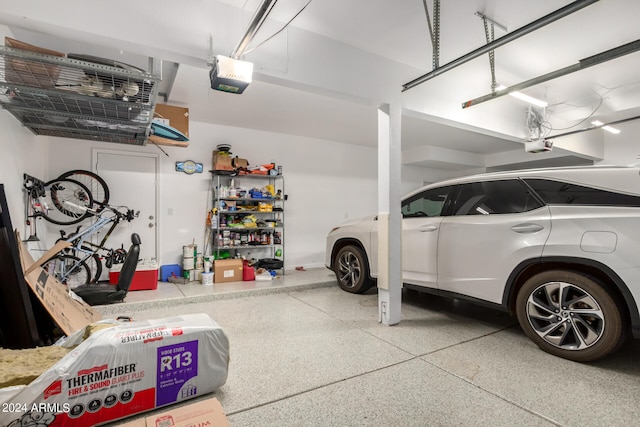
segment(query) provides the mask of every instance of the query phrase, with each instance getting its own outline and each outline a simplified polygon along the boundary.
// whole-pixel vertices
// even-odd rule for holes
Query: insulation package
[[[66,338],[60,345],[72,350],[28,385],[0,388],[0,426],[94,426],[175,403],[213,392],[227,381],[230,345],[222,328],[206,314],[193,314],[160,319],[112,324],[105,328],[96,328],[87,338],[83,329]]]

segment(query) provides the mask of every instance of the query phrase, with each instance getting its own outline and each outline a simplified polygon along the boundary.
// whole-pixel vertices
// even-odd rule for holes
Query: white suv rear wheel
[[[622,315],[614,298],[604,287],[591,277],[571,271],[555,270],[538,274],[527,280],[519,292],[516,303],[516,310],[519,322],[526,335],[530,338],[542,349],[552,354],[572,360],[584,362],[598,359],[607,355],[617,348],[624,338]]]

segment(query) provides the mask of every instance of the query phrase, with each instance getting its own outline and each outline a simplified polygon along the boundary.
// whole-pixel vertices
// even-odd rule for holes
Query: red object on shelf
[[[147,264],[142,264],[137,267],[128,291],[145,290],[153,290],[157,289],[158,279],[158,269],[157,265]],[[120,271],[122,264],[116,264],[110,269],[109,276],[109,284],[117,284],[119,279]]]
[[[243,281],[251,281],[255,280],[255,270],[253,266],[249,266],[248,260],[247,262],[246,259],[243,263]]]

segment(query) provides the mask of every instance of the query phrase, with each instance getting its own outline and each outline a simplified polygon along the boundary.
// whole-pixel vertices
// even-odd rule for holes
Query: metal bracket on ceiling
[[[499,24],[494,20],[480,12],[476,12],[474,15],[482,19],[485,33],[486,40],[487,44],[492,43],[495,39],[495,27],[507,32],[506,26]],[[498,84],[496,80],[495,65],[495,49],[488,52],[490,67],[492,81],[491,84],[491,89],[492,93],[496,91]]]
[[[495,26],[493,22],[490,23],[486,17],[482,17],[484,27],[486,40],[487,44],[493,42],[495,38]],[[492,78],[491,85],[491,91],[494,93],[498,85],[496,80],[495,65],[495,49],[488,52],[490,66],[491,78]]]
[[[433,53],[433,68],[435,69],[439,67],[440,40],[440,0],[434,0],[433,27],[433,38],[434,42]]]
[[[210,32],[208,41],[209,47],[209,54],[207,60],[207,66],[211,67],[211,66],[215,64],[215,57],[213,47],[213,38],[211,33]]]
[[[499,23],[493,19],[484,14],[480,12],[475,12],[475,14],[474,15],[482,19],[487,21],[496,27],[500,29],[506,33],[508,30],[507,26],[504,25]]]
[[[440,0],[434,0],[434,3],[433,7],[434,11],[433,22],[433,26],[432,24],[427,3],[427,0],[423,0],[423,3],[427,21],[432,48],[433,53],[432,56],[432,65],[433,69],[437,69],[439,65],[440,37]]]
[[[403,85],[403,92],[410,89],[435,77],[474,59],[488,52],[506,44],[526,34],[530,33],[577,11],[600,0],[577,0],[572,3],[507,34],[480,48],[470,52],[438,68]]]

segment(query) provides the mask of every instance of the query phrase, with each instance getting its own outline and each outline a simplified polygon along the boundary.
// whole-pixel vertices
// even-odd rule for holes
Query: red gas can
[[[255,280],[255,270],[253,266],[250,266],[248,261],[244,259],[243,264],[243,281],[251,281]]]

